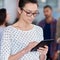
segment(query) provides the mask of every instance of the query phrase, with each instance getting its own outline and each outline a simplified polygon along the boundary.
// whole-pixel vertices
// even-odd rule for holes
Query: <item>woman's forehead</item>
[[[30,10],[38,10],[38,8],[37,4],[33,3],[29,3],[25,4],[24,8]]]

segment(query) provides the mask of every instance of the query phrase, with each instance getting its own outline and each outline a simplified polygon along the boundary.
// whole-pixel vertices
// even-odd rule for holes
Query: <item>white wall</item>
[[[10,15],[10,19],[9,22],[11,25],[14,21],[16,17],[17,11],[17,2],[18,4],[17,0],[4,0],[4,6],[7,10]]]
[[[60,0],[57,1],[59,1],[58,3],[58,7],[60,10]]]

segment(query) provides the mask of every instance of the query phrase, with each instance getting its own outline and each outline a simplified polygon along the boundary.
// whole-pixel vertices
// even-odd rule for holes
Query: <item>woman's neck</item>
[[[17,27],[21,29],[22,30],[27,31],[25,30],[30,30],[34,27],[32,26],[34,25],[26,23],[24,20],[20,20],[14,25]]]
[[[30,26],[32,24],[29,24],[23,20],[19,20],[18,23],[20,26],[25,27],[26,27],[26,28]]]

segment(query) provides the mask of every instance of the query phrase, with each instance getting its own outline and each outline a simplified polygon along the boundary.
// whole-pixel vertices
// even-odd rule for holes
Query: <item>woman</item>
[[[43,40],[43,32],[42,28],[32,24],[32,23],[34,19],[38,13],[38,7],[37,0],[19,0],[19,6],[18,11],[20,15],[18,22],[17,22],[11,26],[8,26],[5,30],[2,40],[1,47],[1,60],[45,60],[46,58],[46,54],[48,50],[48,48],[46,45],[45,48],[40,48],[36,51],[31,52],[31,49],[36,46],[39,42]]]

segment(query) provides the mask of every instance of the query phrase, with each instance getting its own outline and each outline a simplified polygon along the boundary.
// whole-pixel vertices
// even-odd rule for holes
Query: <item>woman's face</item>
[[[25,4],[24,8],[21,10],[20,19],[21,17],[23,21],[27,23],[32,23],[34,19],[38,13],[38,9],[37,4],[30,3],[26,3],[28,4]]]

